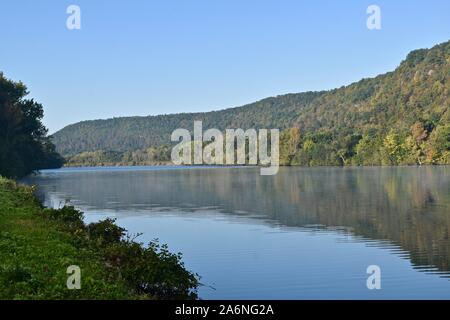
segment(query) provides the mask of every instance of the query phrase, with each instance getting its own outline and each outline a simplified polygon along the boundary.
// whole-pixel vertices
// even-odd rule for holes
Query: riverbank
[[[50,207],[56,207],[68,199],[86,210],[86,220],[97,221],[107,216],[115,216],[118,224],[133,233],[144,232],[139,239],[145,242],[157,237],[183,253],[186,265],[201,274],[204,285],[198,289],[201,299],[388,299],[441,299],[450,298],[448,277],[450,214],[450,166],[420,167],[302,168],[281,168],[275,177],[260,176],[259,168],[169,167],[86,168],[46,171],[25,180],[27,184],[39,186],[39,196]],[[380,265],[385,275],[382,287],[389,289],[376,291],[366,289],[367,266]],[[337,271],[330,273],[330,265]]]
[[[186,270],[181,260],[181,255],[170,253],[166,246],[153,243],[146,247],[134,241],[132,237],[126,235],[126,230],[115,225],[113,219],[87,225],[83,221],[83,214],[72,207],[64,207],[58,210],[43,208],[34,195],[34,189],[0,177],[0,299],[197,299],[198,276]],[[67,274],[69,266],[79,266],[81,273],[81,289],[68,289],[67,282],[71,274]]]

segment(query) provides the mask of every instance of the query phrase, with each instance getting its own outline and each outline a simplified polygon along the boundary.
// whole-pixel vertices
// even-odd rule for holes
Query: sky
[[[215,110],[243,105],[270,96],[303,91],[331,89],[395,69],[411,50],[430,47],[450,39],[450,0],[345,0],[340,1],[324,0],[305,1],[299,0],[90,0],[0,0],[0,71],[8,78],[26,83],[31,97],[43,104],[45,112],[44,123],[52,133],[69,124],[84,120]],[[81,30],[71,30],[66,27],[68,5],[78,5],[81,10]],[[366,23],[369,16],[366,11],[369,5],[377,5],[381,11],[381,30],[368,30]]]

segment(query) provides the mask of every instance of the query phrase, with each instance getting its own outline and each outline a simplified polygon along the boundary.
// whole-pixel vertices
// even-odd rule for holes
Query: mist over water
[[[450,166],[437,167],[303,168],[281,168],[276,176],[261,176],[258,168],[158,167],[90,168],[49,170],[24,181],[40,186],[38,193],[46,206],[59,207],[68,202],[83,210],[87,222],[113,217],[131,233],[144,233],[137,239],[145,243],[157,237],[172,250],[182,252],[187,267],[201,275],[200,297],[206,299],[331,299],[450,298]],[[379,265],[382,273],[382,290],[368,290],[366,286],[366,268],[370,265]]]

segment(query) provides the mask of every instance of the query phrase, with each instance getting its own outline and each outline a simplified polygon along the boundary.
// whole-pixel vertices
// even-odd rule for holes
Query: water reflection
[[[224,214],[263,220],[267,223],[279,226],[308,228],[313,231],[330,230],[351,234],[370,245],[374,239],[373,246],[381,246],[408,258],[418,270],[436,273],[443,277],[449,277],[450,265],[450,167],[393,168],[282,168],[277,176],[260,176],[258,168],[229,168],[173,170],[169,168],[150,168],[85,171],[81,170],[57,171],[48,171],[38,176],[27,179],[28,183],[40,184],[40,195],[48,206],[59,206],[68,200],[87,211],[102,211],[137,216],[157,212],[177,213],[190,212],[220,212]]]

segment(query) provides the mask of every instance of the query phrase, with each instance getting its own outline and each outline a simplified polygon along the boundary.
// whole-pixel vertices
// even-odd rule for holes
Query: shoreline
[[[54,170],[70,168],[101,168],[140,167],[177,167],[181,168],[202,167],[206,168],[210,167],[225,168],[237,168],[244,167],[249,168],[254,167],[259,168],[265,166],[255,165],[222,165],[218,164],[208,165],[204,164],[198,165],[193,164],[191,165],[176,165],[172,163],[160,163],[138,164],[121,164],[107,163],[109,164],[93,165],[84,165],[80,164],[74,165],[64,165],[60,168],[48,169],[49,170]],[[297,168],[372,168],[376,167],[383,168],[408,167],[435,167],[450,166],[450,164],[421,164],[423,165],[413,164],[410,165],[406,164],[400,165],[320,165],[314,166],[292,165],[279,165],[280,168],[290,168],[288,167]]]
[[[148,299],[152,300],[189,299],[197,299],[197,289],[199,285],[199,279],[197,275],[185,269],[180,255],[169,252],[166,246],[153,242],[147,246],[133,241],[124,229],[117,226],[111,218],[87,225],[83,220],[83,213],[73,207],[68,206],[58,209],[45,208],[35,196],[35,188],[22,185],[12,180],[0,177],[0,288],[0,299]],[[68,286],[71,266],[81,269],[80,290],[73,290]]]

